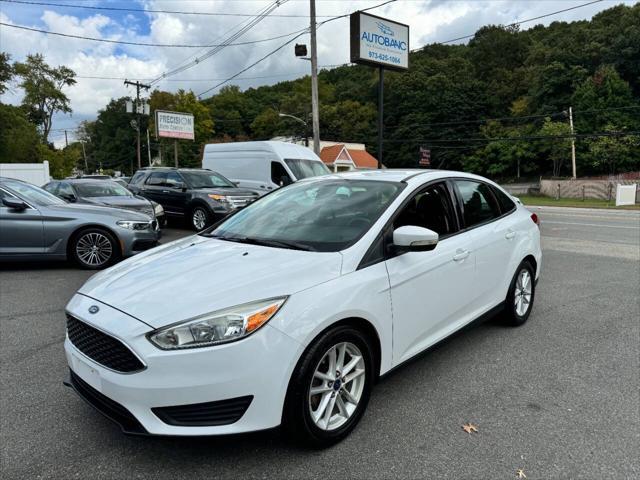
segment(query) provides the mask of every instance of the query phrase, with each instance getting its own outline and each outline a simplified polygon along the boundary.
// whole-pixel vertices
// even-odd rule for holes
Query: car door
[[[2,198],[9,197],[17,198],[16,196],[1,188],[0,189],[0,255],[40,254],[44,252],[44,234],[42,217],[39,211],[30,205],[27,209],[21,210],[12,209],[2,204]]]
[[[187,185],[182,177],[178,172],[171,171],[166,174],[165,187],[163,191],[163,196],[167,206],[163,205],[164,209],[174,213],[185,214],[187,199],[187,194],[184,190]]]
[[[169,212],[166,195],[165,196],[166,186],[165,187],[166,182],[167,172],[152,172],[141,187],[140,194],[147,198],[156,202],[162,205],[165,211]]]
[[[502,216],[500,206],[489,184],[478,180],[462,179],[457,179],[453,181],[460,199],[465,230],[472,237],[476,256],[477,285],[475,307],[481,310],[487,310],[504,300],[504,285],[517,234],[508,216]]]
[[[387,235],[390,242],[393,229],[406,225],[417,225],[436,231],[440,237],[436,249],[429,251],[394,254],[392,248],[386,261],[390,284],[393,313],[393,364],[399,364],[448,335],[470,320],[471,313],[468,302],[475,288],[475,257],[473,245],[469,235],[459,232],[459,222],[452,195],[452,188],[447,181],[440,181],[426,186],[416,193],[399,210]]]

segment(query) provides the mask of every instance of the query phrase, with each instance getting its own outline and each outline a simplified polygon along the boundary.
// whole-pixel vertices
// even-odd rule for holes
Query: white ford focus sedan
[[[508,325],[522,325],[531,313],[541,262],[538,218],[488,179],[460,172],[380,170],[314,177],[275,191],[205,231],[135,256],[92,277],[68,303],[65,349],[70,371],[68,383],[79,395],[129,433],[168,435],[215,435],[254,431],[282,425],[287,432],[319,447],[343,439],[361,419],[376,379],[473,321],[499,313]]]

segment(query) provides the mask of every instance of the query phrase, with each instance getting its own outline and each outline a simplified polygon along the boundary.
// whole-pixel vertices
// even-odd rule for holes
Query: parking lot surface
[[[98,414],[61,383],[67,373],[62,344],[65,336],[64,304],[91,274],[66,264],[9,264],[0,266],[0,344],[1,373],[0,426],[2,478],[327,478],[420,478],[483,479],[516,478],[516,471],[521,468],[528,478],[640,478],[638,454],[640,450],[640,328],[640,215],[636,212],[600,212],[535,208],[542,220],[544,259],[535,306],[527,324],[520,328],[505,328],[492,321],[465,330],[382,380],[374,390],[369,408],[358,428],[344,442],[324,451],[309,451],[286,442],[277,430],[248,435],[214,438],[153,438],[124,436],[116,426]],[[191,233],[174,227],[164,233],[165,242]],[[478,433],[467,434],[460,427],[468,421],[478,426]],[[211,272],[223,279],[225,272]]]

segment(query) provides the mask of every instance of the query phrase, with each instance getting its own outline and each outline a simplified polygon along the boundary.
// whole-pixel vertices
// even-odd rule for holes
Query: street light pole
[[[312,114],[313,136],[313,151],[319,156],[320,148],[319,119],[318,79],[317,64],[316,16],[315,0],[310,0],[310,21],[311,63],[311,79],[312,101]]]
[[[309,147],[308,134],[308,122],[300,118],[293,115],[281,113],[278,113],[279,117],[284,118],[290,118],[297,121],[302,124],[305,128],[304,132],[305,138],[305,146]]]

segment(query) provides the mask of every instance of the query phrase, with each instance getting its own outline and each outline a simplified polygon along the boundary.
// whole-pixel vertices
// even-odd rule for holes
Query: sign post
[[[186,113],[157,110],[155,112],[156,138],[174,138],[174,159],[175,167],[179,167],[178,156],[178,139],[183,139],[194,140],[195,136],[194,131],[194,114]]]
[[[406,71],[409,67],[409,26],[380,17],[359,11],[350,15],[350,44],[351,62],[378,67],[379,71],[378,102],[378,168],[382,168],[383,154],[383,131],[384,69],[399,71]]]

